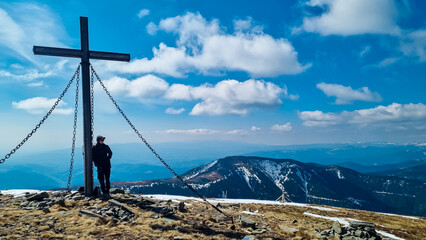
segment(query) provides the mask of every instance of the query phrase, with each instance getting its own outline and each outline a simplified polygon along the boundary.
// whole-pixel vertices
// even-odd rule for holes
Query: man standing
[[[101,136],[97,136],[97,143],[93,148],[93,160],[96,167],[97,167],[98,179],[100,183],[102,191],[105,194],[109,194],[110,184],[110,180],[111,164],[110,160],[112,156],[112,152],[109,146],[105,144],[104,143],[105,137]]]

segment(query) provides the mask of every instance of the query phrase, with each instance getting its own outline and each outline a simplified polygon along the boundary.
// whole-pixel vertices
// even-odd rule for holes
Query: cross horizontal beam
[[[39,46],[34,46],[33,48],[33,52],[35,55],[39,55],[56,56],[65,57],[82,58],[83,53],[84,52],[79,49],[73,49],[59,48]],[[130,54],[115,53],[109,52],[93,51],[89,51],[89,58],[92,59],[108,60],[129,62],[130,60]]]

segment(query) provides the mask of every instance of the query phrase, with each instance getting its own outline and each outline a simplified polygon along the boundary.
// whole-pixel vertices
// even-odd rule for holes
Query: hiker
[[[109,146],[105,144],[104,143],[105,137],[99,135],[96,139],[97,140],[97,144],[93,147],[93,161],[96,167],[97,167],[98,179],[100,183],[103,194],[109,194],[110,184],[111,163],[110,160],[112,156],[112,152]]]

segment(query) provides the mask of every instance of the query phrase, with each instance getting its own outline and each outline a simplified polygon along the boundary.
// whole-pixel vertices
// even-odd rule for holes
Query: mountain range
[[[219,159],[191,170],[181,175],[194,188],[207,197],[219,197],[274,200],[284,194],[286,201],[315,204],[393,213],[413,215],[426,216],[426,189],[425,182],[393,176],[379,176],[363,174],[350,169],[333,165],[322,165],[314,163],[305,163],[289,159],[277,159],[252,156],[233,156]],[[178,179],[174,177],[169,179],[122,182],[114,182],[116,186],[130,189],[132,193],[156,194],[161,193],[184,195],[192,196],[192,193],[181,184]]]

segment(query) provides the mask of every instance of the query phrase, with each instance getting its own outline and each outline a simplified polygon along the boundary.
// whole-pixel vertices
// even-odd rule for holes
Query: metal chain
[[[91,74],[91,136],[93,142],[94,134],[94,73],[92,69]]]
[[[67,191],[70,191],[70,188],[72,176],[73,167],[75,150],[76,134],[77,124],[78,110],[78,106],[79,86],[79,75],[77,75],[76,81],[76,85],[75,104],[74,117],[73,130],[72,145],[71,156],[69,172],[67,187]]]
[[[233,221],[233,219],[222,211],[217,207],[209,202],[206,198],[199,193],[172,169],[162,158],[151,146],[138,130],[135,127],[131,122],[126,115],[119,106],[105,86],[98,75],[93,68],[91,64],[91,68],[94,74],[104,90],[112,102],[129,125],[134,131],[142,141],[151,151],[175,176],[178,179],[189,189],[197,196],[203,200],[206,203],[225,216]]]
[[[2,164],[3,163],[21,147],[25,144],[28,140],[40,127],[51,114],[56,107],[62,99],[65,94],[71,85],[76,76],[79,75],[80,71],[80,65],[79,65],[76,71],[64,90],[51,108],[35,127],[18,145],[1,159],[0,160],[0,164]]]

